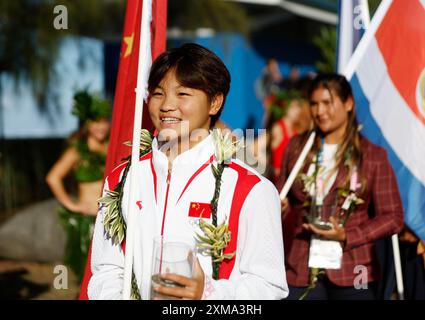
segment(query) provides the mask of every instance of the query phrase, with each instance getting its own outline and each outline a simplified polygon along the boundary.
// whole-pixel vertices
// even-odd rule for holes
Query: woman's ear
[[[213,98],[211,103],[209,115],[216,115],[222,107],[222,105],[224,100],[224,96],[221,92],[220,94],[218,94]]]
[[[347,112],[351,112],[353,110],[354,104],[354,100],[352,96],[350,96],[344,104],[345,108]]]

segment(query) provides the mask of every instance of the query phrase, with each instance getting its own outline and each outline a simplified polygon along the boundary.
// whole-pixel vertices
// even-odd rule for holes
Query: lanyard
[[[323,153],[324,153],[323,148],[324,150],[324,143],[325,141],[323,135],[321,138],[321,144],[320,149],[317,156],[318,157],[317,160],[317,164],[319,167],[323,164],[323,160],[324,156]]]
[[[317,161],[316,165],[317,167],[315,169],[317,173],[315,184],[316,189],[315,192],[316,196],[315,199],[316,206],[323,205],[324,193],[324,183],[322,175],[319,173],[321,167],[323,163],[324,153],[323,151],[324,147],[324,138],[322,135],[321,140],[321,146],[317,156]]]

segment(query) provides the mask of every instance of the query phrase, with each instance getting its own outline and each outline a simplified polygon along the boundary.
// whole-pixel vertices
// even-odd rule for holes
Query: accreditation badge
[[[309,268],[339,269],[341,268],[343,250],[342,249],[340,242],[333,240],[329,240],[321,239],[313,234],[311,237],[309,253],[309,259],[308,264]]]

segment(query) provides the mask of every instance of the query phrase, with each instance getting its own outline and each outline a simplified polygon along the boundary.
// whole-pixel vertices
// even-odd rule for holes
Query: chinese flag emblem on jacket
[[[195,217],[200,218],[200,217],[205,218],[210,218],[211,216],[212,209],[210,203],[191,202],[190,204],[189,211],[188,215],[191,217]]]

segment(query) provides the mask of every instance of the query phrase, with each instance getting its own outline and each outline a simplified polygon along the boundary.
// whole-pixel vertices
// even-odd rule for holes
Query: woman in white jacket
[[[197,247],[204,246],[196,255],[193,274],[190,278],[174,274],[165,274],[161,278],[177,282],[177,287],[160,286],[154,290],[159,294],[179,299],[283,299],[288,293],[284,263],[280,202],[278,192],[270,182],[240,161],[231,158],[239,145],[218,131],[210,132],[220,114],[230,87],[230,75],[224,64],[215,54],[203,47],[195,44],[186,44],[179,48],[168,51],[159,56],[152,66],[149,79],[149,113],[158,133],[151,143],[144,138],[142,155],[136,167],[139,182],[137,186],[140,197],[137,202],[141,212],[138,216],[134,255],[132,298],[150,299],[153,238],[158,236],[183,238]],[[130,163],[122,163],[107,178],[94,233],[91,261],[92,274],[88,288],[89,299],[122,299],[125,246],[124,230],[127,217],[126,206],[121,206],[129,198],[129,185],[125,179]],[[215,242],[217,250],[209,250],[198,235],[208,238],[209,232],[205,229],[217,231],[218,237]]]

